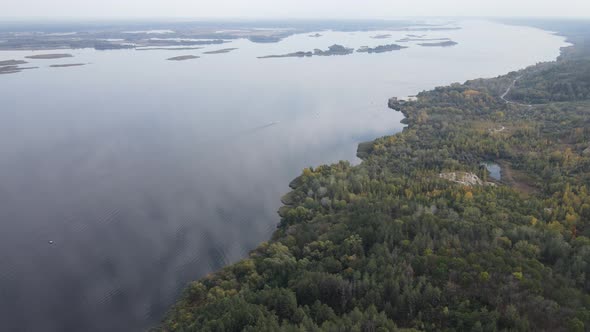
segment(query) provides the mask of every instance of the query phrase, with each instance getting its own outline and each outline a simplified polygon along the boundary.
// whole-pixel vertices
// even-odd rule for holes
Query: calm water
[[[498,181],[502,179],[502,170],[500,165],[496,163],[490,162],[485,162],[481,164],[488,169],[486,170],[490,173],[490,177]]]
[[[288,191],[288,183],[305,167],[346,159],[355,162],[356,143],[399,131],[401,115],[386,108],[388,97],[413,95],[422,90],[471,78],[496,76],[540,61],[555,59],[564,39],[539,30],[481,22],[461,22],[462,30],[427,32],[427,38],[450,37],[460,44],[452,48],[422,47],[407,42],[409,48],[398,52],[331,57],[260,59],[256,56],[326,48],[335,43],[349,47],[372,46],[391,43],[415,32],[323,32],[321,39],[298,34],[275,44],[256,44],[243,40],[193,51],[112,51],[72,50],[73,59],[30,61],[42,68],[0,77],[0,308],[3,331],[138,331],[158,321],[187,282],[239,259],[271,234],[278,220],[279,197]],[[202,55],[201,59],[178,62],[164,61],[170,57],[189,54]],[[19,59],[33,52],[0,52],[0,60]],[[205,55],[200,53],[227,47],[240,48],[229,54]],[[85,67],[49,68],[50,64],[88,62]],[[380,33],[394,34],[390,41],[369,38]]]

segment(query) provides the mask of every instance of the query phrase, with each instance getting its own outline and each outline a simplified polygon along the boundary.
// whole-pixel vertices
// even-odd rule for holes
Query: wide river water
[[[426,89],[479,77],[491,77],[557,57],[565,39],[542,30],[478,21],[457,22],[462,29],[449,31],[321,32],[323,36],[315,39],[306,34],[294,35],[278,43],[257,44],[244,40],[187,51],[68,50],[75,58],[54,60],[28,60],[38,68],[0,77],[0,329],[6,331],[138,331],[157,323],[188,282],[244,257],[256,245],[269,238],[279,220],[280,197],[289,190],[288,183],[306,167],[346,160],[356,163],[357,143],[400,131],[402,115],[386,108],[388,97],[412,95]],[[260,56],[312,50],[338,44],[349,47],[374,46],[393,43],[409,34],[424,34],[428,38],[448,37],[460,44],[452,47],[423,47],[414,42],[403,43],[410,48],[389,53],[307,58],[256,59]],[[0,52],[0,60],[21,59],[27,55],[49,52]],[[201,55],[199,59],[174,62],[165,59],[188,54]],[[239,48],[231,53],[206,55],[201,52],[231,47]],[[83,67],[49,68],[50,64],[90,63]],[[391,40],[370,38],[383,33],[392,34]]]

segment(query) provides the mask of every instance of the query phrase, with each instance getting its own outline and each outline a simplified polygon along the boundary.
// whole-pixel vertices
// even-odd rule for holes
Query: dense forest
[[[359,145],[359,155],[364,161],[356,167],[346,162],[305,169],[291,184],[292,191],[284,197],[280,225],[271,240],[258,246],[247,258],[191,284],[158,329],[167,331],[590,331],[590,133],[590,49],[583,43],[588,38],[577,38],[574,47],[565,49],[557,62],[540,64],[493,79],[479,79],[420,93],[416,101],[390,101],[390,107],[406,115],[404,132]],[[482,162],[494,162],[502,167],[502,179],[492,179]],[[516,80],[515,86],[506,98],[523,103],[508,103],[500,96]]]

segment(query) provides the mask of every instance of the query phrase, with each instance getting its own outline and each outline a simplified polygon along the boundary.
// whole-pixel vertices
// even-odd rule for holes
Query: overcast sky
[[[163,17],[194,18],[392,18],[404,16],[510,16],[529,17],[533,16],[552,17],[590,17],[590,0],[374,0],[2,0],[0,17],[20,18],[24,17],[65,18],[130,18]]]

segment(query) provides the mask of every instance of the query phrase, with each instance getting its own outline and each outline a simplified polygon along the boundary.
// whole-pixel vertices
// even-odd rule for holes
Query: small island
[[[179,56],[166,59],[169,61],[183,61],[188,60],[201,58],[199,56],[191,55],[185,55],[183,56]]]
[[[228,53],[232,51],[239,49],[237,48],[227,48],[223,49],[212,51],[203,52],[203,54],[219,54]]]
[[[0,61],[0,67],[3,66],[15,66],[23,64],[27,64],[28,62],[21,60],[3,60],[5,61]]]
[[[308,51],[309,52],[301,51],[280,55],[272,55],[257,57],[260,59],[276,58],[297,57],[304,57],[321,56],[344,55],[348,55],[354,53],[354,48],[347,48],[341,45],[336,44],[329,47],[328,50],[324,50],[316,49],[312,52]]]
[[[39,67],[21,67],[14,65],[10,65],[12,66],[1,66],[0,69],[0,74],[9,74],[18,73],[22,71],[23,70],[31,69],[35,69]]]
[[[24,58],[33,59],[56,59],[73,57],[73,55],[69,54],[42,54],[38,55],[27,56]]]
[[[458,43],[451,40],[445,40],[447,41],[428,43],[419,43],[418,45],[426,47],[449,47],[457,45]]]
[[[87,64],[83,63],[73,63],[71,64],[58,64],[50,65],[51,68],[63,68],[70,67],[83,66]]]
[[[134,50],[139,51],[144,51],[163,50],[175,51],[184,50],[196,50],[204,48],[202,47],[144,47],[142,48],[137,48]]]
[[[281,41],[282,38],[280,36],[270,35],[252,35],[248,37],[248,40],[254,43],[275,43]]]
[[[400,50],[408,47],[406,47],[396,44],[391,44],[387,45],[382,45],[372,48],[365,46],[357,50],[358,53],[370,53],[368,54],[375,53],[382,53]]]
[[[325,50],[315,49],[314,51],[314,55],[319,56],[323,56],[342,55],[348,55],[353,53],[354,52],[354,48],[347,48],[341,45],[336,44],[329,47],[328,50],[323,51]]]
[[[309,52],[299,51],[300,52],[296,52],[280,55],[274,55],[262,56],[258,57],[259,59],[278,58],[297,57],[311,57],[313,56],[313,52]]]
[[[310,35],[309,36],[309,37],[316,38],[322,37],[322,35],[318,33]]]
[[[18,66],[2,66],[4,67],[0,67],[0,74],[8,74],[20,72],[20,70]]]
[[[392,35],[390,34],[381,34],[373,36],[370,38],[377,39],[388,39],[392,37]]]

